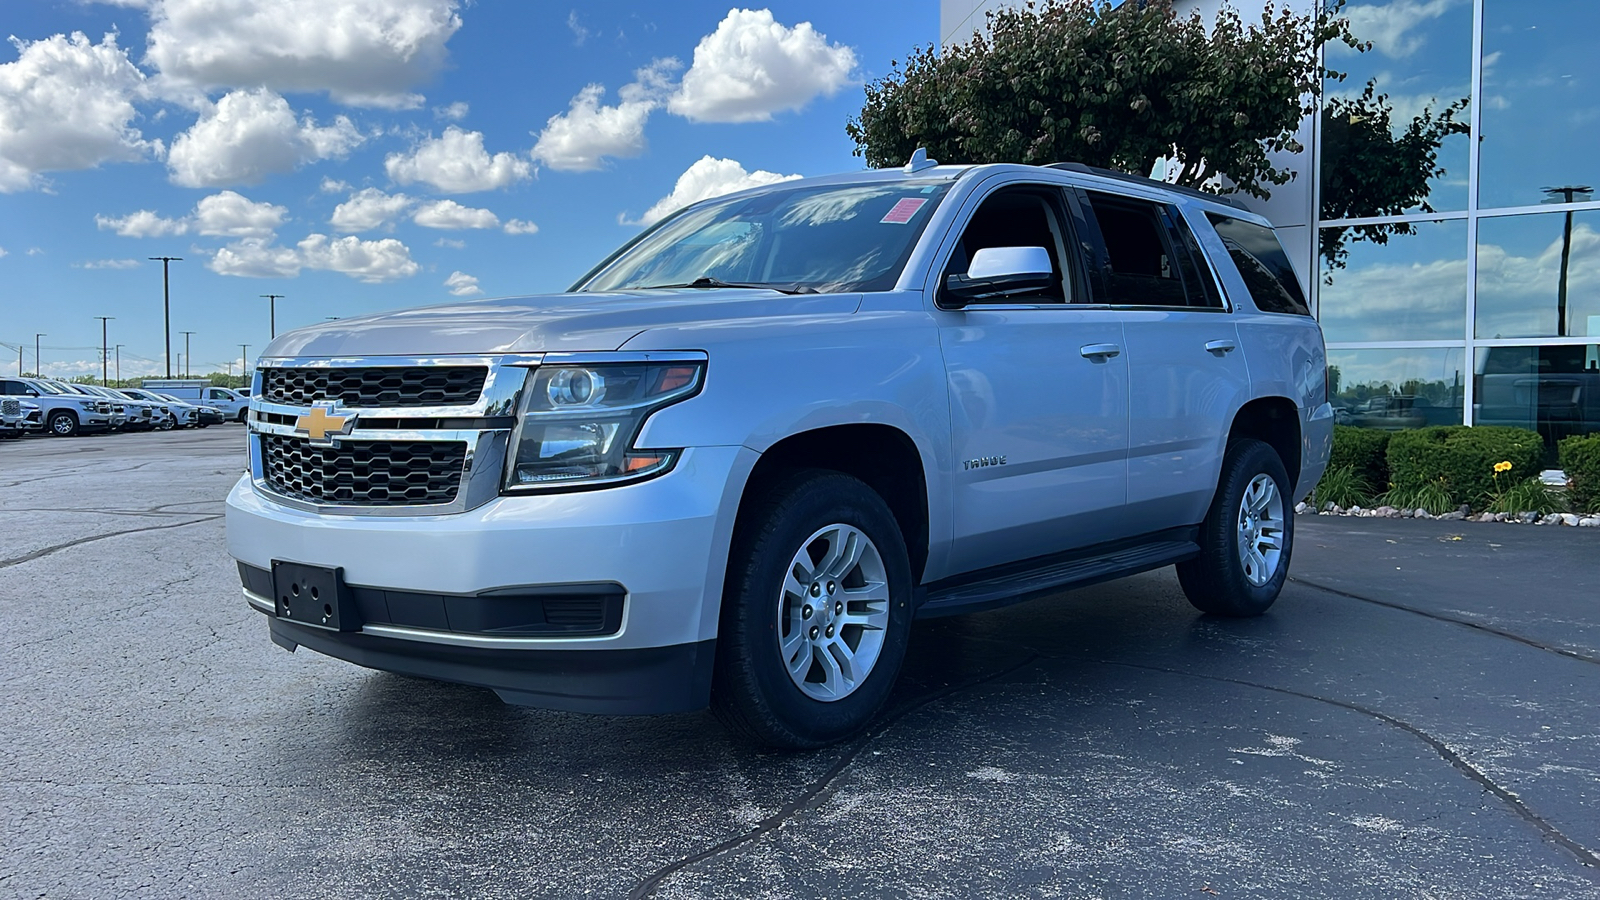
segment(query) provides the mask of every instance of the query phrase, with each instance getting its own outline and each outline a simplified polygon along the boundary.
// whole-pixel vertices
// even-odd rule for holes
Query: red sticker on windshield
[[[903,198],[896,203],[880,221],[881,223],[898,224],[908,223],[922,206],[928,201],[924,198]]]

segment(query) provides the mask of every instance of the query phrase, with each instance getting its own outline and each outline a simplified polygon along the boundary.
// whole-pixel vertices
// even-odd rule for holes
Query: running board
[[[1048,561],[1023,568],[1013,565],[989,577],[955,584],[933,584],[921,589],[925,596],[917,609],[916,618],[920,619],[967,613],[1004,606],[1068,589],[1082,587],[1182,562],[1199,555],[1199,545],[1191,540],[1163,540],[1067,560]]]

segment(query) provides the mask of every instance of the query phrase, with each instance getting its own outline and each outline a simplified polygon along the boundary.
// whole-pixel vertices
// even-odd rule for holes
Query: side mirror
[[[946,278],[944,307],[961,308],[972,302],[985,301],[1037,292],[1054,286],[1057,281],[1049,252],[1044,247],[990,247],[976,250],[965,274],[952,274]]]

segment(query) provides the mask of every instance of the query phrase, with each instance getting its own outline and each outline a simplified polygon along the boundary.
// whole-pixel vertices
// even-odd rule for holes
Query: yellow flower
[[[1507,461],[1502,461],[1494,465],[1494,472],[1499,473],[1508,471],[1513,467],[1511,462]]]

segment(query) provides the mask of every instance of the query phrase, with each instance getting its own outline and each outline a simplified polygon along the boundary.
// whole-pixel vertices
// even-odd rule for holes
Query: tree
[[[1431,103],[1396,135],[1393,127],[1394,111],[1386,95],[1377,93],[1375,81],[1368,81],[1362,93],[1354,98],[1330,97],[1324,102],[1322,116],[1322,152],[1321,219],[1326,220],[1379,217],[1404,213],[1415,207],[1424,212],[1435,212],[1427,202],[1430,180],[1446,173],[1438,162],[1438,153],[1443,140],[1450,135],[1470,133],[1470,124],[1462,120],[1470,99],[1462,97],[1435,113]],[[1348,258],[1348,238],[1386,244],[1390,236],[1415,233],[1414,225],[1400,222],[1321,229],[1320,253],[1330,268],[1342,268]]]
[[[868,85],[863,109],[845,128],[871,167],[902,164],[919,145],[941,161],[967,163],[1077,161],[1143,175],[1160,159],[1171,159],[1177,184],[1198,187],[1224,176],[1223,191],[1240,191],[1264,198],[1293,175],[1271,163],[1272,152],[1304,150],[1294,136],[1304,118],[1313,113],[1323,76],[1317,50],[1332,39],[1363,50],[1336,11],[1299,16],[1268,1],[1258,24],[1246,25],[1235,10],[1224,6],[1209,29],[1197,13],[1181,19],[1166,0],[1112,6],[1105,0],[1046,0],[988,13],[988,32],[939,52],[933,47],[915,49],[903,67]]]

